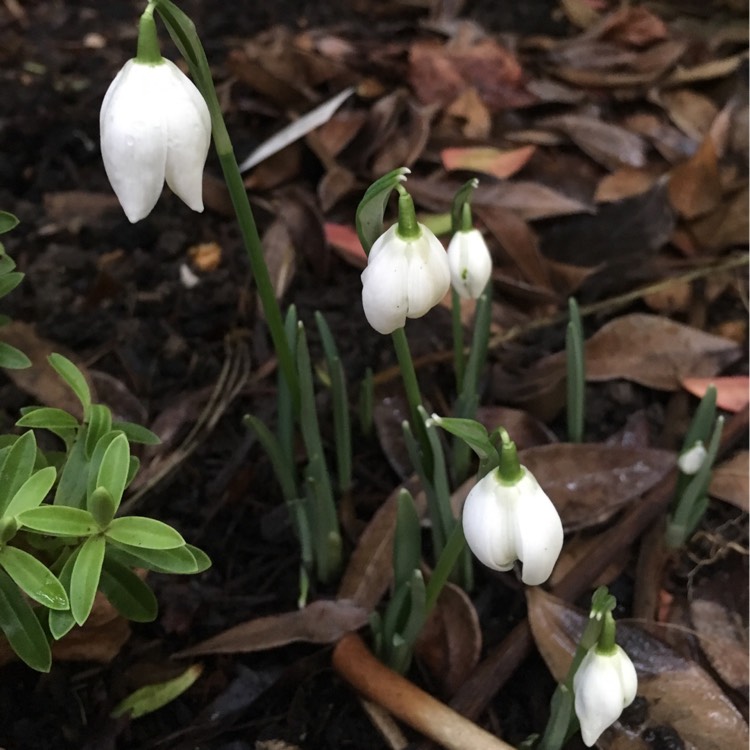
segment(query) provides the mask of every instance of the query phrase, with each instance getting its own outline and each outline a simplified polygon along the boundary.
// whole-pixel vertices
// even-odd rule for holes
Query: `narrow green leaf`
[[[90,614],[100,579],[106,544],[105,538],[100,534],[88,538],[81,547],[73,568],[70,586],[70,596],[71,612],[78,625],[83,625]]]
[[[60,429],[77,429],[79,424],[75,417],[62,409],[47,407],[40,407],[26,412],[16,423],[16,426],[23,427],[57,430]]]
[[[49,630],[54,639],[58,640],[68,633],[76,624],[70,609],[64,610],[50,610],[48,620]],[[65,562],[59,575],[59,579],[65,590],[69,592],[73,570],[77,558],[82,547],[78,547],[74,549]]]
[[[96,481],[96,487],[103,487],[108,491],[114,502],[116,510],[120,503],[127,481],[130,463],[130,450],[127,437],[120,432],[109,444],[101,460]]]
[[[472,178],[463,185],[457,192],[452,203],[451,212],[451,232],[454,234],[462,229],[462,220],[464,204],[470,204],[471,199],[473,192],[479,185],[479,180],[476,178]]]
[[[91,495],[98,485],[97,479],[100,467],[105,454],[110,445],[122,433],[112,430],[100,436],[91,455],[89,464],[86,491],[87,496]]]
[[[118,704],[110,714],[113,719],[128,714],[133,719],[146,715],[161,708],[174,700],[191,687],[201,674],[203,669],[201,665],[197,664],[189,667],[179,676],[165,682],[145,686],[135,691]]]
[[[88,411],[91,405],[91,395],[89,387],[83,374],[73,362],[64,356],[57,353],[53,353],[48,358],[49,363],[58,374],[68,385],[73,391],[83,406],[84,414],[88,414]]]
[[[438,426],[465,441],[481,459],[493,458],[499,461],[496,449],[492,444],[486,429],[481,423],[471,419],[451,418],[443,417],[433,414],[432,421]]]
[[[396,186],[404,182],[410,169],[403,167],[394,170],[374,182],[365,193],[356,211],[356,226],[358,235],[363,248],[368,256],[373,244],[383,232],[383,219],[387,203],[391,193]]]
[[[294,480],[295,472],[295,467],[287,465],[280,443],[263,422],[252,415],[246,415],[243,419],[245,426],[254,431],[257,437],[271,462],[272,467],[286,502],[292,502],[298,493]]]
[[[112,418],[110,409],[106,406],[101,404],[92,404],[88,412],[85,448],[87,457],[91,458],[98,443],[101,438],[111,432],[112,428]]]
[[[109,526],[116,512],[116,505],[109,491],[104,487],[97,487],[88,499],[87,506],[89,511],[92,515],[100,529],[104,530]]]
[[[65,610],[69,608],[68,597],[61,583],[46,566],[30,554],[20,549],[10,546],[4,546],[0,552],[0,564],[17,585],[31,598],[49,609],[58,610]]]
[[[153,432],[145,427],[135,423],[124,421],[115,421],[111,424],[113,429],[123,432],[127,438],[129,442],[134,443],[148,445],[157,445],[161,443],[160,437]]]
[[[35,439],[33,432],[25,432],[11,447],[0,470],[0,516],[4,515],[10,500],[29,477],[34,467],[37,451]]]
[[[412,496],[406,489],[402,489],[398,496],[396,527],[393,546],[393,559],[394,585],[397,587],[408,582],[411,578],[414,570],[419,568],[421,556],[421,540],[420,523]]]
[[[89,461],[85,458],[84,436],[80,436],[74,443],[68,454],[67,460],[61,472],[55,495],[54,502],[55,506],[81,508],[85,505],[86,492],[89,470]]]
[[[360,385],[358,403],[360,429],[363,435],[368,436],[371,432],[373,423],[374,399],[374,387],[373,372],[371,368],[367,366],[365,375]]]
[[[0,341],[0,366],[9,369],[24,369],[31,366],[31,360],[21,351],[15,347],[5,342]]]
[[[206,569],[205,561],[208,557],[199,550],[200,555],[196,554],[196,548],[189,545],[166,550],[155,550],[136,547],[120,543],[110,539],[108,543],[114,547],[111,551],[115,559],[126,565],[144,568],[156,572],[178,574],[194,574]]]
[[[14,288],[20,284],[24,277],[24,274],[19,272],[11,272],[4,275],[0,276],[0,298],[11,292]]]
[[[92,515],[87,510],[63,506],[54,506],[45,505],[22,512],[18,517],[19,523],[27,529],[42,533],[60,536],[69,536],[73,537],[88,536],[97,532],[99,528]]]
[[[104,560],[99,588],[119,613],[128,619],[138,622],[150,622],[155,619],[158,611],[158,604],[154,593],[144,581],[130,569],[113,558],[108,552]]]
[[[6,516],[15,516],[25,511],[39,506],[52,488],[57,474],[56,469],[52,467],[46,467],[32,474],[18,490],[10,501],[5,511]]]
[[[139,516],[128,517],[118,518],[112,521],[105,533],[108,539],[134,547],[155,550],[167,550],[185,546],[185,541],[181,535],[169,525],[158,520]]]
[[[47,638],[37,617],[14,583],[6,573],[0,570],[0,628],[4,633],[12,649],[26,664],[37,671],[48,672],[51,667],[51,652]]]
[[[4,246],[0,242],[0,274],[4,274],[13,271],[16,267],[15,261],[8,255],[4,251]],[[8,323],[11,320],[5,316],[8,319],[4,322],[2,321],[2,317],[0,317],[0,326]]]

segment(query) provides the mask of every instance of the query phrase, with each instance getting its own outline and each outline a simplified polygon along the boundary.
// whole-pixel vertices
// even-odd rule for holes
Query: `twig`
[[[575,565],[552,591],[554,595],[571,602],[585,593],[600,574],[616,559],[667,509],[673,495],[676,479],[676,469],[646,494],[641,502],[633,506],[622,518],[619,523],[602,534],[597,545],[592,549],[590,554]],[[528,618],[518,623],[502,643],[481,662],[456,694],[450,705],[464,716],[474,719],[484,710],[496,693],[517,669],[530,651],[533,644]],[[746,407],[731,418],[725,428],[719,454],[726,454],[737,440],[747,435],[748,425],[748,409]]]
[[[395,716],[448,750],[514,750],[512,746],[502,741],[459,714],[381,663],[369,650],[358,634],[350,633],[342,638],[334,649],[332,658],[334,669],[359,692],[368,699],[382,706]]]

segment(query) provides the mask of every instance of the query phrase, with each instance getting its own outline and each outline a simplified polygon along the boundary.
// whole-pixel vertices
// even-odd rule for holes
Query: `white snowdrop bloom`
[[[593,746],[604,731],[618,719],[624,708],[634,701],[637,690],[637,675],[631,660],[620,646],[614,645],[611,650],[601,651],[599,646],[594,646],[584,657],[574,676],[575,711],[580,723],[581,733],[586,746]]]
[[[162,58],[160,63],[146,63],[133,59],[127,62],[112,82],[104,98],[100,113],[100,131],[101,151],[107,176],[129,220],[134,223],[146,217],[154,207],[162,191],[165,180],[173,192],[195,211],[203,211],[202,177],[211,137],[211,124],[209,111],[205,101],[195,85],[170,61]]]
[[[474,228],[467,231],[459,231],[454,234],[449,244],[447,252],[451,276],[451,284],[460,297],[477,299],[484,290],[490,278],[492,267],[491,254],[481,233],[478,229]]]
[[[417,224],[421,234],[415,238],[403,238],[398,231],[398,224],[394,224],[374,242],[369,254],[368,264],[361,276],[363,285],[362,298],[364,312],[369,323],[379,333],[388,334],[405,325],[406,318],[417,318],[423,316],[443,298],[450,286],[450,274],[447,256],[442,244],[426,226]]]
[[[685,451],[678,457],[677,462],[679,468],[685,475],[694,475],[699,471],[707,455],[707,451],[702,441],[698,440],[692,447]]]
[[[503,481],[498,470],[492,470],[474,486],[467,497],[463,511],[463,527],[467,543],[474,554],[481,562],[491,568],[502,571],[510,570],[517,559],[522,562],[522,581],[529,585],[540,585],[549,577],[560,553],[563,542],[563,527],[556,509],[533,475],[521,465],[521,476],[514,484]]]

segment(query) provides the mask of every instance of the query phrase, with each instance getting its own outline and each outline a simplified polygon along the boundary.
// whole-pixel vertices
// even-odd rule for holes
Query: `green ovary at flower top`
[[[141,21],[138,55],[126,63],[116,76],[105,95],[100,112],[100,132],[101,150],[107,176],[129,220],[134,223],[146,217],[154,207],[162,191],[165,180],[174,193],[195,211],[203,211],[202,177],[211,137],[211,120],[206,102],[196,87],[176,65],[159,54],[153,17],[147,10]]]

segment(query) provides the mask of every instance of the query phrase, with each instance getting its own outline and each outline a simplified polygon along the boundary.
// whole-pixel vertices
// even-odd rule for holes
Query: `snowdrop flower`
[[[154,28],[145,28],[149,38],[143,41],[145,13],[141,23],[138,56],[127,62],[114,79],[105,95],[100,112],[100,138],[102,155],[107,176],[129,220],[134,223],[146,217],[154,207],[162,191],[165,180],[174,193],[195,211],[203,211],[202,176],[211,136],[210,114],[205,101],[196,87],[174,63],[160,56]],[[145,19],[153,26],[153,18]]]
[[[707,454],[707,451],[702,441],[698,439],[692,447],[686,450],[678,457],[677,462],[679,468],[685,475],[693,475],[697,473],[703,464]]]
[[[516,560],[522,561],[522,581],[528,585],[542,584],[550,575],[562,548],[564,534],[561,521],[556,509],[531,472],[518,463],[515,446],[504,433],[500,467],[491,471],[472,488],[465,502],[462,521],[466,540],[474,555],[485,565],[499,571],[511,570]]]
[[[472,228],[467,231],[457,231],[454,235],[449,244],[447,253],[451,276],[451,284],[460,297],[477,299],[484,290],[490,278],[492,267],[491,256],[481,232],[477,228]]]
[[[635,669],[630,659],[622,648],[614,643],[614,624],[611,613],[607,613],[606,617],[611,623],[612,632],[610,645],[602,646],[602,639],[587,652],[574,676],[575,712],[579,720],[582,737],[586,746],[593,746],[604,731],[618,719],[624,708],[634,701],[637,690],[637,677]],[[604,630],[608,627],[605,621]]]
[[[365,316],[372,327],[381,334],[388,334],[405,325],[406,318],[417,318],[423,316],[443,298],[450,286],[450,273],[446,252],[437,237],[425,226],[416,222],[411,198],[406,194],[399,200],[399,222],[391,227],[374,242],[368,257],[368,264],[361,276],[363,286],[362,299]]]

